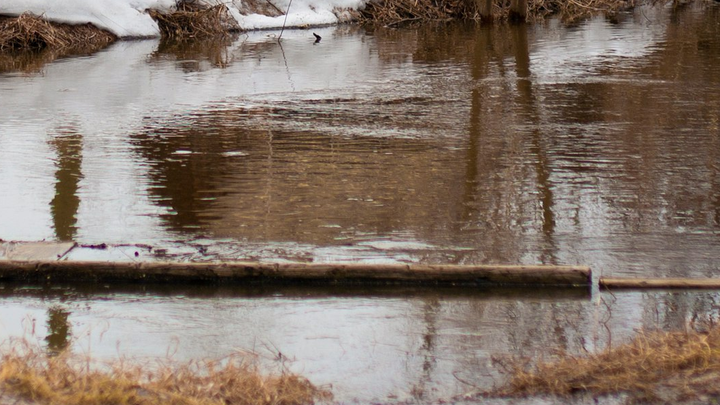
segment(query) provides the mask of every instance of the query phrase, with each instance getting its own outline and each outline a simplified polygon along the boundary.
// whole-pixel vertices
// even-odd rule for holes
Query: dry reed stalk
[[[364,23],[376,23],[384,25],[395,25],[408,22],[456,19],[479,19],[478,9],[475,0],[372,0],[366,4],[365,9],[361,11],[360,21]],[[528,0],[528,20],[535,20],[552,15],[558,15],[566,22],[573,22],[600,13],[614,13],[636,6],[635,0]],[[510,8],[510,0],[496,0],[493,5],[493,19],[503,21],[508,19]]]
[[[182,2],[178,2],[176,9],[173,13],[168,14],[164,14],[154,10],[150,10],[150,15],[158,23],[162,36],[168,38],[180,39],[197,38],[210,38],[224,36],[230,31],[239,29],[233,19],[228,13],[228,9],[224,4],[220,4],[210,7],[203,7],[192,3]]]
[[[81,49],[93,48],[98,49],[111,43],[118,38],[114,35],[89,24],[79,25],[60,24],[50,22],[41,17],[26,13],[17,17],[0,19],[0,51],[37,50],[48,48],[57,49],[68,49],[72,48]]]
[[[476,11],[474,3],[464,0],[381,0],[368,2],[360,13],[360,21],[364,23],[375,23],[385,25],[395,25],[407,22],[418,21],[425,21],[459,19],[470,19],[475,18]]]
[[[49,356],[24,344],[14,348],[2,356],[0,367],[0,382],[3,392],[37,404],[70,405],[112,404],[153,405],[221,405],[229,404],[272,405],[311,404],[321,400],[329,400],[333,397],[328,391],[317,388],[300,376],[284,373],[270,376],[261,374],[255,366],[244,357],[234,356],[220,362],[206,361],[177,365],[161,365],[149,368],[120,361],[103,370],[98,370],[91,366],[91,361],[65,351],[56,356]]]
[[[566,355],[553,362],[541,362],[530,368],[518,362],[499,362],[511,375],[506,384],[494,391],[483,394],[490,396],[508,396],[513,397],[538,395],[567,396],[584,393],[596,396],[625,393],[636,399],[656,401],[671,392],[675,400],[695,399],[702,395],[720,395],[720,348],[720,327],[716,327],[707,332],[665,332],[641,333],[632,342],[596,355],[584,357]],[[709,378],[715,384],[707,384]]]

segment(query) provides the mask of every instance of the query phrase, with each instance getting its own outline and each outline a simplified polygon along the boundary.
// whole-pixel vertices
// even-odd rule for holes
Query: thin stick
[[[623,278],[600,278],[599,281],[600,288],[605,289],[618,289],[622,288],[639,289],[666,289],[677,288],[700,289],[720,289],[720,281],[716,278],[701,278],[697,279],[689,278],[641,278],[637,279]]]
[[[278,43],[279,43],[283,33],[289,13],[292,2],[292,0],[290,0],[288,6],[285,16],[284,21],[282,26],[281,31],[278,37]]]

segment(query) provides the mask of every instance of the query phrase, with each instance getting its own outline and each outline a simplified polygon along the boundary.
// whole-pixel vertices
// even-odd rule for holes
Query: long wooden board
[[[121,280],[128,281],[191,282],[241,283],[246,282],[293,282],[298,281],[328,283],[408,283],[452,285],[457,284],[469,284],[581,286],[589,288],[591,281],[591,269],[584,266],[448,265],[392,264],[371,264],[353,263],[343,264],[230,262],[196,263],[160,262],[138,262],[34,261],[0,260],[0,280],[11,281],[56,281],[60,282]]]
[[[680,289],[684,288],[693,289],[720,289],[720,279],[675,278],[600,278],[599,283],[600,288],[605,289]]]

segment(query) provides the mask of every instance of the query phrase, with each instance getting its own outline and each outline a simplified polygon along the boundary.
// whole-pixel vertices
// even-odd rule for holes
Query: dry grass
[[[528,10],[531,19],[538,19],[546,17],[550,15],[559,15],[564,22],[571,23],[598,14],[613,15],[620,11],[627,10],[634,8],[641,1],[631,0],[529,0]],[[504,7],[501,11],[500,18],[507,18],[508,7]]]
[[[480,19],[475,1],[471,0],[375,0],[369,2],[361,13],[361,22],[368,23],[376,23],[384,25],[395,25],[415,21],[424,21],[458,19]],[[558,15],[566,22],[573,22],[599,13],[612,14],[622,10],[630,9],[636,5],[636,0],[528,0],[528,20],[535,20],[552,15]],[[501,21],[509,19],[510,0],[496,0],[493,4],[493,19]]]
[[[175,11],[168,14],[164,14],[154,10],[150,10],[151,17],[156,20],[160,28],[161,35],[166,38],[180,39],[197,38],[211,38],[224,36],[230,31],[239,29],[234,19],[229,15],[227,7],[223,4],[210,7],[204,7],[191,2],[178,2]]]
[[[369,1],[361,12],[360,17],[360,21],[364,23],[374,23],[384,25],[395,25],[417,21],[431,21],[457,19],[472,19],[476,17],[476,7],[472,1],[464,0],[379,0],[377,1]]]
[[[0,19],[0,51],[10,51],[39,50],[47,48],[59,49],[80,48],[86,48],[93,47],[98,49],[109,44],[118,38],[114,35],[89,24],[79,25],[73,25],[53,23],[32,14],[24,14],[17,17]]]
[[[279,405],[300,404],[312,404],[318,401],[330,400],[332,396],[328,391],[316,388],[305,379],[294,374],[262,375],[252,363],[239,356],[229,358],[219,362],[207,361],[176,365],[162,365],[147,367],[118,362],[100,370],[90,366],[90,360],[65,352],[55,356],[47,356],[43,351],[30,349],[25,344],[18,345],[3,356],[0,366],[0,382],[2,390],[15,398],[39,404],[76,405],[112,404],[123,405],[178,405],[275,404]]]
[[[589,394],[595,396],[625,393],[635,400],[664,401],[684,401],[720,396],[720,327],[716,327],[707,332],[663,332],[641,333],[630,343],[588,357],[560,356],[559,360],[551,362],[542,361],[532,367],[516,362],[500,362],[511,375],[505,386],[485,394],[491,396],[532,396],[536,395],[567,396],[575,394]]]
[[[24,14],[17,17],[0,17],[0,72],[11,71],[24,71],[28,72],[40,70],[44,65],[58,58],[72,55],[89,54],[105,47],[118,39],[113,34],[88,24],[82,25],[73,25],[53,23],[35,15]]]

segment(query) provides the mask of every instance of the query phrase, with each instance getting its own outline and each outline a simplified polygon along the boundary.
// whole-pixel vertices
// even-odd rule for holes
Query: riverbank
[[[587,395],[596,398],[606,396],[627,395],[631,403],[711,403],[720,399],[720,387],[716,383],[720,378],[720,327],[716,325],[700,325],[701,331],[694,330],[665,332],[640,332],[632,341],[598,353],[581,356],[560,353],[555,360],[536,359],[523,361],[516,360],[498,362],[509,374],[507,382],[495,390],[485,393],[479,397],[531,397],[546,396],[569,399]]]
[[[2,353],[0,364],[0,403],[69,405],[112,404],[159,405],[182,405],[186,404],[207,405],[238,403],[253,405],[303,405],[332,400],[332,394],[328,389],[316,387],[303,377],[283,370],[271,373],[261,371],[252,353],[235,355],[225,359],[196,361],[180,364],[168,359],[151,364],[141,363],[122,359],[105,364],[97,364],[90,357],[74,353],[70,349],[59,352],[48,352],[26,341],[19,341]]]
[[[7,71],[33,71],[38,69],[46,63],[61,57],[88,54],[101,50],[118,39],[116,35],[89,24],[74,25],[53,22],[38,16],[24,14],[17,17],[6,17],[0,16],[0,72]]]
[[[24,10],[21,3],[9,8],[0,8],[0,52],[50,49],[63,50],[70,48],[99,49],[121,37],[136,37],[157,36],[192,39],[225,35],[230,32],[283,27],[307,28],[311,26],[347,22],[396,26],[404,23],[454,20],[507,20],[512,17],[511,3],[462,0],[448,0],[441,2],[426,0],[384,0],[353,3],[342,2],[325,5],[301,4],[292,9],[288,5],[246,1],[240,6],[199,2],[179,2],[175,5],[133,11],[137,16],[130,15],[124,10],[86,10],[88,16],[83,24],[82,4],[74,5],[68,16],[57,10],[42,8],[42,2],[30,4]],[[529,3],[520,3],[522,20],[533,21],[556,15],[566,22],[573,22],[601,12],[609,16],[642,5],[633,0],[543,0]],[[111,24],[107,23],[107,19],[116,20]]]

